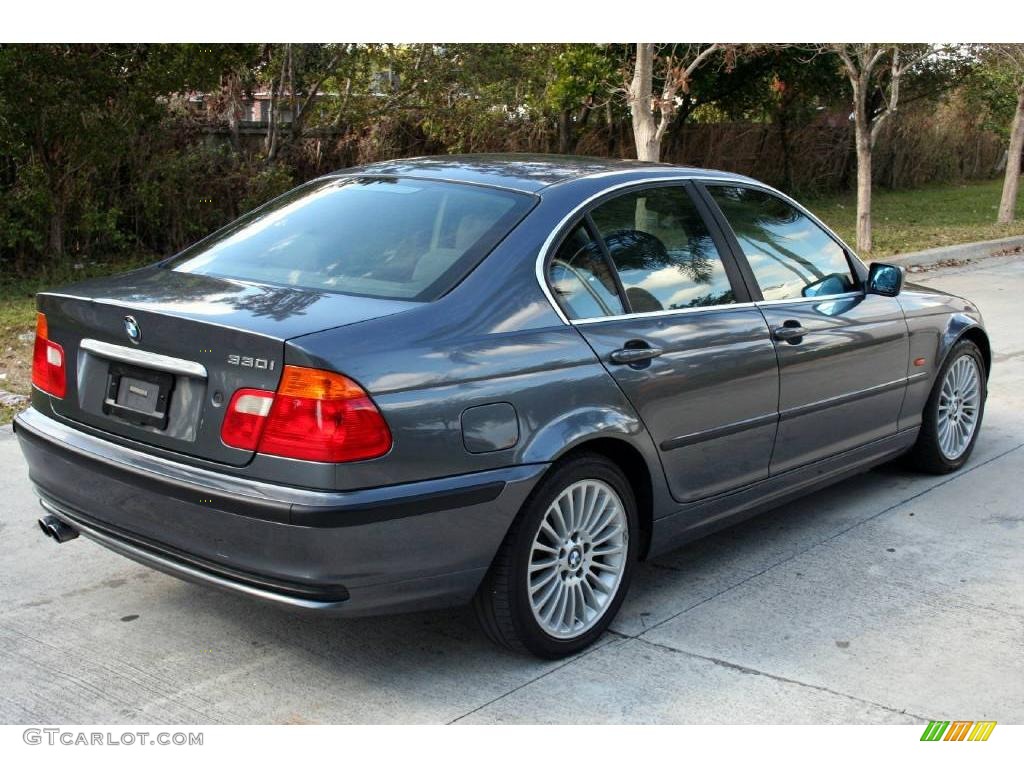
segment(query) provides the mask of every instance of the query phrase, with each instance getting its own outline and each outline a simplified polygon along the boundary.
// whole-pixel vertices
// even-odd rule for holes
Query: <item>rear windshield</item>
[[[380,177],[344,177],[317,181],[298,188],[247,215],[163,264],[177,271],[391,299],[431,300],[441,295],[473,268],[522,218],[535,202],[532,195],[456,183]]]

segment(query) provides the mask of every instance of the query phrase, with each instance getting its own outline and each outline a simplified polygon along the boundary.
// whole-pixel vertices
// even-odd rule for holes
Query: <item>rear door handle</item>
[[[610,353],[609,358],[610,362],[614,364],[634,364],[655,358],[663,354],[663,350],[655,347],[646,346],[644,347],[627,347],[616,350]]]
[[[776,327],[773,331],[773,336],[776,340],[793,342],[798,340],[808,333],[797,320],[787,320],[782,326]]]

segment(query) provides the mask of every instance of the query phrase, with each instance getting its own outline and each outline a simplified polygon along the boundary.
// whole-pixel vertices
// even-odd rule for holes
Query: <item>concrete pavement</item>
[[[977,300],[989,324],[996,360],[983,432],[969,466],[952,477],[923,476],[886,466],[643,565],[612,632],[592,651],[567,661],[546,663],[501,652],[482,639],[468,610],[347,621],[300,617],[152,572],[82,539],[58,547],[41,535],[34,522],[39,512],[9,427],[0,434],[0,723],[427,722],[903,723],[937,719],[1024,721],[1024,522],[1019,479],[1024,475],[1024,259],[1016,255],[913,277]]]

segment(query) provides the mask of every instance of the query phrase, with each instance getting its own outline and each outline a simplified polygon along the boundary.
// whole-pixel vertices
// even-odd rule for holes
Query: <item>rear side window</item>
[[[856,286],[844,249],[811,219],[779,197],[765,192],[748,188],[711,185],[707,188],[731,226],[766,300],[776,300],[841,294],[855,290]]]
[[[164,265],[179,271],[390,299],[430,300],[443,294],[469,271],[525,216],[534,203],[534,197],[510,191],[445,182],[379,177],[344,177],[318,181],[293,191],[248,215]]]
[[[549,265],[549,278],[554,294],[570,318],[579,319],[623,314],[624,310],[611,269],[599,246],[589,235],[583,225],[579,225],[565,239]]]
[[[591,217],[609,253],[623,285],[632,313],[721,305],[735,302],[732,288],[713,238],[685,189],[678,187],[657,187],[626,194],[608,201],[592,211]]]

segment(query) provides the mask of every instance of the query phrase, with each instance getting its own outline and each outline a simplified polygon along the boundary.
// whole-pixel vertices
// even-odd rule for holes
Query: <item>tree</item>
[[[270,98],[268,132],[263,144],[267,161],[274,161],[282,147],[283,114],[288,111],[287,140],[293,146],[302,140],[308,119],[327,81],[338,78],[343,60],[353,56],[360,46],[353,44],[299,44],[286,43],[278,45],[268,44],[264,52]]]
[[[678,96],[688,91],[691,78],[698,69],[708,63],[718,52],[723,52],[730,66],[735,53],[735,47],[721,43],[683,45],[659,46],[653,43],[637,43],[632,78],[627,90],[627,101],[631,115],[637,159],[656,163],[660,158],[661,142],[678,108]],[[660,81],[660,92],[655,96],[655,79]]]
[[[883,124],[896,113],[900,102],[901,81],[908,72],[937,51],[936,46],[916,45],[904,47],[892,44],[864,43],[831,43],[823,48],[837,55],[852,88],[857,164],[857,208],[856,243],[858,250],[866,254],[872,250],[871,204],[872,192],[872,153]]]
[[[232,46],[130,44],[90,44],[86,45],[52,44],[0,45],[0,157],[12,158],[18,177],[41,177],[44,197],[39,206],[46,219],[45,251],[55,262],[63,259],[68,249],[67,226],[73,207],[82,207],[82,191],[91,179],[116,180],[123,152],[132,139],[159,124],[167,110],[160,100],[171,93],[215,85],[228,60],[240,53]]]
[[[610,50],[611,46],[588,44],[565,44],[554,47],[556,51],[549,64],[550,72],[545,90],[544,107],[552,109],[557,113],[558,139],[558,153],[571,155],[576,149],[579,130],[586,126],[592,112],[608,104],[612,96],[612,86],[619,66]]]
[[[1016,104],[1009,133],[1009,141],[1003,187],[997,218],[998,223],[1007,224],[1013,221],[1020,182],[1022,158],[1024,154],[1024,44],[992,44],[984,46],[983,53],[988,65],[1002,76],[1003,81],[1015,92]]]
[[[797,188],[793,169],[799,167],[802,153],[807,151],[806,147],[794,146],[793,132],[817,120],[826,109],[850,102],[848,79],[837,70],[831,57],[810,55],[802,46],[779,44],[759,46],[755,52],[748,46],[730,73],[726,73],[714,68],[704,68],[694,77],[688,101],[712,106],[727,120],[765,126],[770,124],[778,139],[781,156],[780,188],[791,193]],[[685,100],[676,119],[678,125],[689,104]],[[674,125],[670,130],[670,141],[676,131]]]
[[[472,152],[494,147],[497,139],[514,149],[521,132],[528,133],[541,127],[550,110],[545,111],[544,89],[552,76],[551,61],[559,47],[545,44],[399,44],[382,46],[374,54],[377,64],[376,79],[389,81],[384,89],[373,87],[358,125],[362,131],[368,122],[376,130],[398,127],[409,136],[418,136],[421,151],[432,153],[445,151]]]

